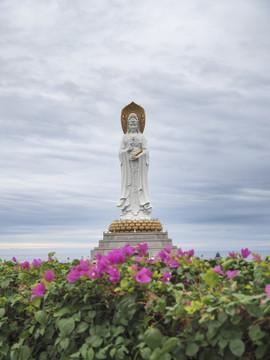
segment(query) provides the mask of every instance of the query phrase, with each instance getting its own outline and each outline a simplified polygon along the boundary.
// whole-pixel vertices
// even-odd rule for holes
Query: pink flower
[[[195,253],[194,249],[191,249],[186,252],[188,257],[193,257]]]
[[[111,251],[107,254],[107,258],[111,264],[120,264],[125,262],[125,256],[122,250],[123,249],[116,249]]]
[[[179,250],[178,248],[177,255],[181,257],[181,256],[185,256],[190,257],[194,256],[195,252],[194,249],[191,249],[187,251],[184,251],[180,248]]]
[[[134,258],[134,262],[138,262],[137,263],[141,262],[144,258],[141,256],[137,256]]]
[[[265,287],[265,292],[268,299],[270,299],[270,284],[267,284]]]
[[[140,283],[150,283],[152,279],[152,273],[149,269],[145,268],[141,268],[143,269],[139,270],[135,276],[135,280]]]
[[[38,268],[42,265],[42,261],[39,257],[38,259],[33,259],[32,264],[33,268]]]
[[[76,281],[80,278],[80,273],[76,268],[72,268],[70,272],[69,273],[66,278],[68,282],[72,283]]]
[[[50,270],[46,270],[44,274],[44,279],[49,282],[51,282],[55,280],[55,275],[54,271],[49,269]]]
[[[131,266],[131,270],[134,271],[138,271],[138,264],[132,264]]]
[[[122,249],[123,253],[128,256],[132,256],[135,252],[135,248],[130,245],[131,244],[126,244]]]
[[[213,271],[221,275],[225,274],[224,273],[222,270],[220,265],[216,265],[213,269]]]
[[[45,290],[46,289],[44,284],[41,282],[42,283],[38,283],[36,286],[32,287],[31,292],[31,298],[40,297],[44,296]]]
[[[138,243],[136,246],[137,251],[138,249],[139,256],[144,256],[148,255],[148,250],[149,248],[147,243]]]
[[[20,264],[21,268],[25,270],[29,270],[30,268],[30,263],[27,261],[25,261]]]
[[[107,268],[110,266],[110,262],[107,258],[106,256],[102,256],[102,254],[99,258],[98,263],[97,261],[97,266],[96,266],[99,273],[103,273],[106,272]]]
[[[247,258],[251,253],[251,251],[247,248],[242,248],[241,250],[241,254],[243,258]]]
[[[16,257],[13,256],[12,259],[12,260],[15,264],[17,261]]]
[[[171,273],[166,271],[164,272],[163,273],[160,279],[162,282],[169,282],[171,278]]]
[[[101,274],[97,265],[95,265],[91,268],[90,269],[89,271],[88,269],[88,277],[93,280],[97,279],[101,277]]]
[[[165,250],[167,249],[164,249],[162,250],[156,255],[164,262],[168,259],[170,258],[170,253]]]
[[[88,271],[89,269],[89,264],[90,266],[89,260],[86,260],[82,259],[81,258],[80,263],[78,267],[79,271]]]
[[[233,258],[237,258],[237,254],[238,255],[236,252],[232,251],[230,252],[229,253],[229,257]]]
[[[253,261],[256,262],[261,262],[262,260],[261,256],[259,254],[255,254],[254,252],[253,257]]]
[[[160,261],[158,259],[157,257],[152,257],[150,258],[145,261],[149,264],[154,264]]]
[[[180,265],[178,261],[174,259],[168,259],[170,260],[166,261],[167,266],[170,268],[178,268]]]
[[[120,271],[119,273],[118,269],[114,268],[109,268],[107,272],[109,276],[109,280],[113,283],[115,283],[119,282],[120,278]]]
[[[227,277],[230,279],[232,279],[236,276],[237,276],[239,271],[237,270],[230,270],[226,272]]]

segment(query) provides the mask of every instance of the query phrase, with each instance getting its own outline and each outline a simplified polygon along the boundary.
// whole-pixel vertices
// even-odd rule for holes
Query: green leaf
[[[76,329],[77,333],[79,334],[85,332],[87,329],[88,331],[89,325],[89,324],[85,322],[81,322]]]
[[[94,351],[91,347],[90,349],[88,349],[87,353],[86,360],[93,360],[95,355]]]
[[[68,307],[64,307],[62,308],[57,311],[56,310],[53,316],[56,317],[62,317],[67,314],[70,314],[71,313],[71,309]]]
[[[35,317],[36,321],[40,323],[41,324],[45,324],[46,322],[46,317],[47,319],[46,312],[42,310],[40,310],[35,313]]]
[[[196,355],[199,349],[198,345],[195,343],[188,343],[186,350],[186,355],[191,356],[192,356]]]
[[[99,346],[103,343],[103,339],[97,335],[94,335],[90,337],[90,339],[89,343],[90,343],[92,347],[96,348],[101,347]]]
[[[246,305],[246,308],[248,312],[251,316],[259,318],[259,317],[263,316],[263,310],[257,305],[259,304],[248,304],[250,305]]]
[[[80,354],[81,354],[83,359],[90,360],[94,359],[95,354],[93,349],[88,347],[90,346],[86,343],[82,345],[80,349]]]
[[[179,339],[175,337],[172,337],[168,339],[164,342],[162,349],[161,348],[162,353],[168,353],[174,349],[179,345],[180,341]]]
[[[101,349],[96,353],[95,357],[100,360],[107,359],[107,357],[106,352],[107,354],[107,349],[103,348]]]
[[[1,288],[5,289],[8,288],[8,287],[10,283],[10,279],[7,279],[3,280],[0,284]]]
[[[239,357],[242,356],[245,351],[245,346],[244,342],[240,339],[234,339],[229,341],[229,347],[232,353],[237,356]]]
[[[258,325],[254,325],[249,328],[249,336],[252,341],[255,342],[261,339],[265,336],[265,332],[261,330],[260,326]]]
[[[219,282],[219,275],[217,273],[212,270],[214,269],[209,269],[202,277],[205,282],[209,287],[213,288],[217,286]]]
[[[29,347],[27,345],[23,345],[20,347],[19,356],[19,360],[25,360],[29,359],[31,355],[31,351]]]
[[[226,313],[222,312],[218,314],[218,321],[221,325],[222,324],[226,321],[228,317]]]
[[[162,344],[162,337],[163,339],[161,332],[156,328],[151,327],[149,328],[148,328],[144,335],[144,340],[147,345],[152,349],[154,349]]]
[[[37,308],[39,308],[41,304],[41,299],[42,301],[41,297],[36,297],[32,299],[32,305]]]
[[[66,339],[62,339],[59,344],[62,350],[66,350],[68,348],[70,340],[69,342],[69,338],[64,338]]]
[[[5,314],[5,309],[4,308],[0,308],[0,318],[2,318]]]
[[[255,353],[256,357],[256,359],[263,359],[269,347],[269,344],[265,344],[258,346],[258,348],[257,348]]]
[[[72,330],[73,332],[75,326],[75,322],[74,322],[73,318],[66,318],[68,319],[63,319],[59,320],[58,325],[59,331],[60,329],[61,336],[65,337],[72,333]]]
[[[145,348],[140,349],[140,353],[142,357],[142,359],[146,360],[150,360],[149,359],[151,355],[152,351],[149,347],[145,347]]]

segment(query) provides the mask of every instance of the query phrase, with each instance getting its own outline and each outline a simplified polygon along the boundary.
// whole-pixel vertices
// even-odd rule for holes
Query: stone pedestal
[[[110,250],[120,248],[127,244],[134,246],[138,243],[147,243],[149,247],[149,257],[153,256],[166,246],[172,246],[172,240],[168,238],[168,233],[161,231],[149,231],[145,232],[139,231],[141,232],[103,232],[103,239],[99,241],[99,246],[90,251],[92,260],[97,253],[101,253],[102,255],[106,255]]]

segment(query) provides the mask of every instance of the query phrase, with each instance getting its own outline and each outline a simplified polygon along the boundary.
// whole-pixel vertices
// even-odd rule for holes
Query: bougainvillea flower
[[[230,279],[232,279],[236,276],[237,276],[239,271],[237,270],[230,270],[226,272],[227,277]]]
[[[114,268],[111,268],[107,270],[107,272],[109,276],[109,280],[114,283],[115,283],[119,282],[120,278],[120,271],[119,273],[118,269]]]
[[[89,266],[90,264],[89,260],[80,259],[82,260],[80,260],[79,269],[81,271],[85,271],[89,270]]]
[[[191,249],[186,252],[188,257],[193,257],[195,253],[194,249]]]
[[[169,282],[171,278],[171,273],[167,271],[163,272],[163,273],[160,279],[162,282]]]
[[[94,265],[93,267],[89,269],[87,273],[89,278],[93,280],[97,279],[101,277],[101,272],[100,274],[99,269],[97,265]]]
[[[267,284],[265,287],[265,291],[267,298],[269,298],[270,300],[270,284]]]
[[[149,269],[145,268],[143,268],[137,272],[135,276],[135,280],[140,283],[150,283],[152,279],[152,273]]]
[[[131,266],[131,270],[134,271],[138,271],[138,267],[139,268],[137,264],[132,264]]]
[[[111,251],[107,254],[107,258],[111,264],[120,264],[125,262],[125,256],[122,249],[116,249]]]
[[[135,252],[135,248],[130,245],[131,244],[126,244],[122,249],[123,253],[128,256],[132,256]]]
[[[154,264],[158,262],[159,262],[159,261],[158,257],[152,257],[148,259],[145,261],[149,264]]]
[[[140,256],[137,256],[134,258],[134,262],[140,263],[140,262],[144,260],[144,257]]]
[[[254,252],[253,256],[253,260],[254,262],[258,262],[258,263],[262,261],[262,257],[258,254],[255,254]]]
[[[46,270],[44,274],[44,279],[49,282],[51,282],[55,280],[55,275],[54,271],[49,269],[50,270]]]
[[[237,258],[237,254],[238,256],[237,252],[232,251],[228,253],[229,257],[233,258]]]
[[[221,275],[225,274],[224,273],[222,270],[220,265],[216,265],[213,269],[213,271]]]
[[[171,259],[166,260],[166,265],[170,268],[178,268],[180,265],[178,261],[174,259],[171,258]]]
[[[31,296],[32,298],[39,297],[43,297],[46,289],[44,284],[41,282],[42,283],[38,283],[36,286],[32,287],[31,292]]]
[[[241,251],[241,255],[243,258],[247,258],[251,253],[251,251],[247,248],[242,248]]]
[[[107,269],[110,265],[110,261],[108,260],[106,256],[101,255],[98,260],[96,267],[97,267],[99,273],[102,273],[106,272]]]
[[[32,267],[34,268],[38,268],[42,265],[43,261],[39,258],[37,259],[33,259],[32,263]]]
[[[30,263],[27,261],[25,261],[20,264],[20,265],[22,269],[29,270],[30,268]]]
[[[172,250],[172,246],[171,245],[167,245],[162,249],[169,254],[170,254]]]
[[[185,256],[190,257],[194,256],[195,252],[194,249],[191,249],[187,251],[184,251],[180,248],[179,250],[178,248],[177,255],[181,257],[181,256]]]
[[[148,255],[148,250],[149,248],[147,243],[138,243],[136,246],[136,248],[138,252],[139,256],[144,256]]]
[[[164,249],[160,251],[157,255],[158,259],[159,258],[164,262],[170,258],[170,253],[168,252]]]
[[[69,273],[66,278],[68,282],[72,283],[76,281],[80,278],[80,274],[78,270],[76,268],[72,268],[70,272]]]

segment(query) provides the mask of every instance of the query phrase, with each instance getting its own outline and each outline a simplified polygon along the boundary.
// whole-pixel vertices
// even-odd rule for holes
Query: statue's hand
[[[139,158],[144,154],[143,151],[141,152],[137,155],[135,157],[137,160]]]
[[[133,149],[133,147],[129,146],[126,151],[130,153]]]

